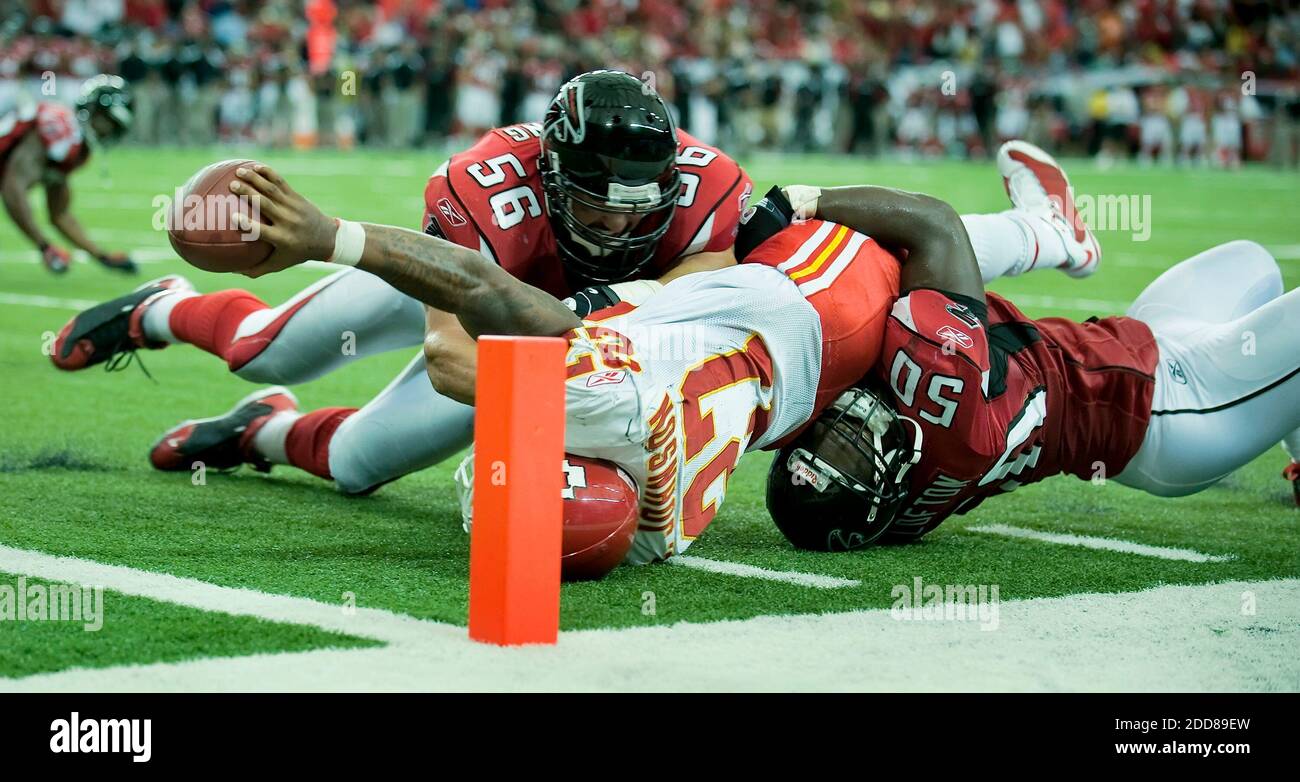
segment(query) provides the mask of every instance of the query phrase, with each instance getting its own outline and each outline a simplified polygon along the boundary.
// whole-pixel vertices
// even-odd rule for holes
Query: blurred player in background
[[[1168,93],[1164,85],[1154,85],[1145,90],[1141,97],[1142,115],[1140,120],[1138,161],[1142,164],[1148,166],[1158,161],[1163,165],[1172,165],[1174,150],[1174,141],[1173,128],[1169,118],[1169,105]]]
[[[44,188],[50,222],[68,242],[84,251],[108,268],[131,273],[138,271],[135,265],[124,253],[108,253],[92,240],[70,210],[72,196],[68,176],[86,163],[95,144],[116,141],[129,130],[132,123],[131,98],[124,82],[117,76],[99,75],[86,81],[75,108],[56,102],[20,100],[0,117],[0,191],[6,211],[22,233],[39,249],[45,267],[55,273],[65,273],[69,269],[70,255],[66,249],[52,243],[36,221],[28,202],[28,191],[39,184]]]

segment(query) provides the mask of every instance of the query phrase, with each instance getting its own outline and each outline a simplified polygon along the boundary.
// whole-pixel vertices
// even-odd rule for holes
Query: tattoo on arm
[[[560,335],[581,323],[566,306],[545,292],[519,281],[475,251],[429,235],[389,226],[366,224],[366,245],[359,267],[380,277],[401,291],[432,307],[455,314],[470,335],[493,334],[536,336]]]

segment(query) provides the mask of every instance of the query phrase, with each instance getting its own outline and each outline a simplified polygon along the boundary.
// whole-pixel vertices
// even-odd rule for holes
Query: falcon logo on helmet
[[[580,144],[584,141],[586,132],[585,114],[582,110],[584,83],[575,80],[564,85],[554,101],[565,103],[565,110],[558,113],[558,120],[545,126],[545,133],[550,135],[557,142]]]
[[[669,229],[682,185],[677,163],[678,140],[675,125],[663,100],[630,74],[605,70],[583,73],[563,85],[548,109],[543,125],[539,165],[547,214],[554,228],[559,256],[575,284],[608,283],[630,279],[653,260],[658,243]],[[611,223],[626,226],[615,234],[604,227]]]

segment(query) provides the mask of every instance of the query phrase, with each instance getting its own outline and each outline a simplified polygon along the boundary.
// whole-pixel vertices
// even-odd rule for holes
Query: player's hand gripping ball
[[[209,272],[240,272],[256,266],[269,258],[275,248],[260,236],[260,230],[246,231],[239,227],[237,215],[249,216],[253,208],[253,199],[231,192],[230,184],[235,181],[237,168],[255,165],[255,161],[236,159],[214,163],[197,172],[182,189],[179,199],[167,212],[167,231],[173,249],[192,266]]]
[[[215,164],[195,175],[186,187],[182,204],[169,213],[169,233],[174,248],[191,264],[208,271],[233,271],[252,277],[282,270],[309,260],[329,261],[333,253],[338,224],[288,185],[274,170],[264,164],[248,160],[233,160]]]

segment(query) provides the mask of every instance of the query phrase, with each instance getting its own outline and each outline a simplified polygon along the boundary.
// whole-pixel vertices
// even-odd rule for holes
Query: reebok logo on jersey
[[[1167,367],[1170,375],[1173,381],[1183,385],[1187,385],[1188,381],[1180,362],[1170,359],[1167,362]]]
[[[974,341],[970,336],[959,330],[949,325],[945,325],[940,328],[936,332],[939,338],[945,342],[954,343],[964,348],[969,349],[973,347]]]
[[[604,385],[609,385],[622,383],[626,376],[625,370],[611,370],[602,372],[590,376],[586,384],[588,388]]]
[[[448,198],[441,198],[437,203],[437,207],[439,211],[447,220],[451,227],[459,227],[467,224],[467,219],[458,213]]]

